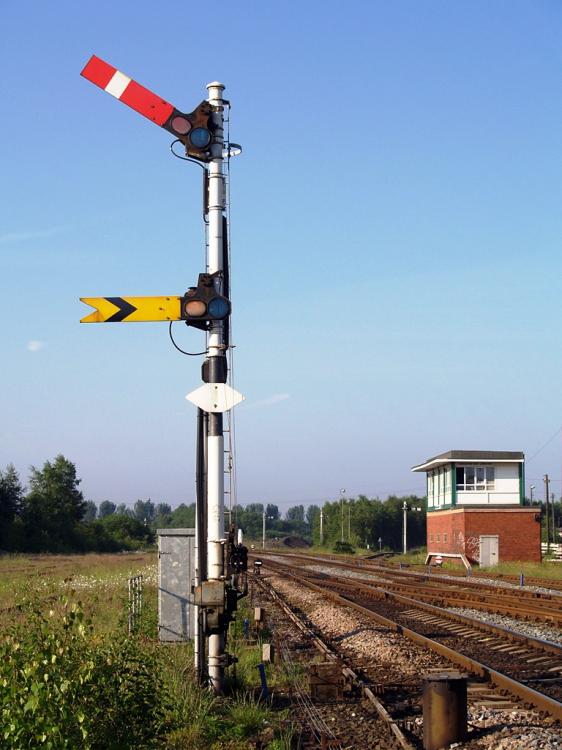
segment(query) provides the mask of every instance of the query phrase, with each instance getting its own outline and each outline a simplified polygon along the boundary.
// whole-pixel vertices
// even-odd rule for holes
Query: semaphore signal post
[[[204,208],[208,226],[208,255],[206,270],[198,274],[197,284],[184,293],[152,297],[119,296],[80,298],[95,310],[80,321],[85,323],[104,322],[180,321],[206,332],[206,356],[202,368],[203,385],[186,396],[197,407],[196,519],[194,600],[198,614],[194,637],[196,667],[201,680],[207,680],[215,693],[223,693],[224,671],[231,660],[226,651],[226,633],[238,599],[246,590],[247,549],[236,538],[236,529],[231,525],[225,533],[224,514],[224,414],[244,398],[228,385],[231,305],[229,283],[229,250],[226,211],[225,162],[231,156],[231,145],[224,140],[224,112],[228,102],[223,99],[224,84],[214,82],[207,85],[208,99],[201,102],[191,113],[184,113],[94,55],[81,73],[84,77],[168,132],[185,146],[186,156],[203,167],[205,178]]]

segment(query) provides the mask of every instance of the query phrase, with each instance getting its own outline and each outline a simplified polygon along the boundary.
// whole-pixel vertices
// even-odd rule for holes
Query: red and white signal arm
[[[168,131],[185,144],[188,155],[201,161],[208,161],[211,157],[210,149],[212,142],[212,107],[207,101],[203,101],[192,113],[182,113],[176,107],[136,82],[113,66],[93,55],[81,72],[82,76],[148,119]]]

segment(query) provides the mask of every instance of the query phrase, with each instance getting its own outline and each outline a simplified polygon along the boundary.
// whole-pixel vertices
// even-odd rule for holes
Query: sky
[[[451,449],[524,450],[528,483],[543,497],[543,474],[549,473],[557,497],[561,489],[562,433],[562,259],[562,4],[553,0],[346,2],[216,2],[205,7],[188,3],[31,1],[0,0],[1,67],[0,300],[2,363],[0,370],[0,469],[13,462],[25,483],[30,469],[61,453],[76,464],[86,499],[131,503],[140,498],[176,505],[194,500],[195,409],[184,396],[200,385],[200,358],[181,356],[170,344],[166,323],[79,325],[87,311],[79,297],[182,294],[205,268],[200,168],[173,158],[168,134],[82,78],[79,72],[94,53],[187,113],[206,97],[206,83],[220,79],[232,104],[230,135],[244,150],[231,164],[231,244],[234,363],[234,387],[247,398],[235,411],[237,502],[277,502],[281,508],[354,496],[424,493],[424,477],[409,470],[428,457]],[[173,332],[182,347],[200,352],[204,334],[177,323]]]

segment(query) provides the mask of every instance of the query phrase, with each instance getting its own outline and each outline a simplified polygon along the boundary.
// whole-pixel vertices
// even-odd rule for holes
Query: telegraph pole
[[[341,501],[340,499],[341,509],[341,541],[343,544],[344,540],[344,510],[343,505],[344,495],[346,491],[343,487],[341,490],[340,488],[340,495]]]
[[[546,512],[546,528],[547,550],[547,554],[550,553],[550,523],[549,500],[549,478],[548,474],[543,475],[543,479],[545,486]]]
[[[262,549],[265,549],[266,533],[266,514],[265,509],[262,514]]]
[[[403,554],[406,555],[407,553],[407,514],[408,506],[405,500],[403,503]]]
[[[556,525],[555,518],[555,494],[553,491],[551,494],[551,502],[552,524],[552,537],[553,545],[557,543]]]
[[[323,544],[324,539],[323,530],[323,525],[324,517],[323,510],[321,507],[320,512],[320,546],[324,545]]]

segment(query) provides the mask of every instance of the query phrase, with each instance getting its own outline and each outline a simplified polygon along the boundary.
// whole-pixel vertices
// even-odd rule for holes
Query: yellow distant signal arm
[[[81,319],[80,323],[129,322],[139,322],[178,321],[182,319],[181,312],[181,296],[166,296],[146,297],[128,296],[126,297],[109,297],[79,298],[85,303],[94,308],[94,312]]]

